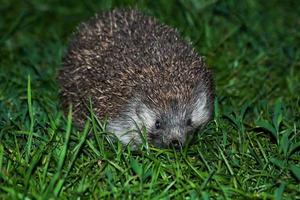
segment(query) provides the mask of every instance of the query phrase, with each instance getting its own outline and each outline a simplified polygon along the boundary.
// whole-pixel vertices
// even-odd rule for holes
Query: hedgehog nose
[[[182,146],[181,142],[177,139],[173,139],[169,144],[169,148],[175,148],[176,150],[180,150]]]

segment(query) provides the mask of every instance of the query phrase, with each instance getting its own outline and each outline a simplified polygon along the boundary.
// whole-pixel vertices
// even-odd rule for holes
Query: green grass
[[[2,0],[0,6],[0,199],[249,199],[300,199],[300,38],[299,3],[295,1],[250,1],[218,0],[136,1],[131,0],[121,1],[48,1],[38,0],[32,1]],[[124,6],[135,7],[178,29],[184,38],[193,42],[196,49],[205,56],[215,75],[217,99],[215,106],[215,119],[198,136],[194,144],[180,152],[147,148],[134,152],[111,140],[105,129],[105,124],[100,123],[93,116],[81,133],[72,126],[71,109],[68,117],[64,117],[59,107],[56,75],[69,37],[78,23],[87,19],[96,12]]]

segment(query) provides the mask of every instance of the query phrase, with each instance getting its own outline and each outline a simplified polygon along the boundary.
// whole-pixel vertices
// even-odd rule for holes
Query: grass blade
[[[27,97],[28,109],[30,120],[30,129],[28,135],[27,150],[25,159],[28,164],[29,160],[29,159],[31,151],[32,142],[33,136],[34,118],[33,110],[32,105],[32,99],[31,84],[31,80],[30,75],[28,75],[27,88]]]
[[[72,107],[70,106],[67,120],[67,124],[65,140],[63,148],[60,154],[58,164],[56,170],[56,172],[52,178],[43,196],[44,199],[48,199],[50,194],[50,196],[54,195],[52,194],[54,187],[55,183],[57,182],[60,177],[62,173],[63,164],[64,164],[69,142],[71,132],[72,122]]]
[[[298,180],[299,182],[300,180],[300,167],[295,165],[292,165],[290,168],[290,169],[295,176]]]
[[[74,149],[75,151],[71,159],[70,163],[66,172],[63,177],[56,186],[54,190],[54,192],[55,196],[59,196],[60,191],[61,193],[62,187],[63,185],[66,179],[66,178],[69,174],[75,162],[78,157],[79,152],[81,149],[83,145],[86,140],[89,130],[90,125],[90,121],[87,121],[84,128],[83,134],[79,142],[75,147]]]

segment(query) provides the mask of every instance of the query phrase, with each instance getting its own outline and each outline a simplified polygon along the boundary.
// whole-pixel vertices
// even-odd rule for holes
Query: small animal
[[[73,107],[73,119],[81,127],[90,114],[89,108],[91,101],[93,111],[99,119],[108,118],[108,130],[114,133],[123,144],[137,147],[141,145],[143,140],[139,131],[144,127],[147,131],[146,139],[149,144],[159,148],[173,148],[180,149],[185,143],[198,129],[206,124],[212,117],[213,112],[214,88],[211,71],[206,67],[205,60],[187,42],[183,40],[175,29],[163,24],[152,18],[136,10],[124,9],[117,9],[94,16],[86,22],[81,24],[73,35],[66,53],[63,59],[63,64],[58,76],[60,87],[60,99],[63,107],[66,111],[71,103]]]

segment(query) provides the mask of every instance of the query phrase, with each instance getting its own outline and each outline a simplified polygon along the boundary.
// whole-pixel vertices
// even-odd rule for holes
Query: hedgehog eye
[[[161,124],[159,120],[158,119],[155,123],[156,130],[157,128],[158,130],[161,126]]]
[[[186,122],[186,124],[187,126],[191,126],[192,124],[192,120],[189,118]]]

